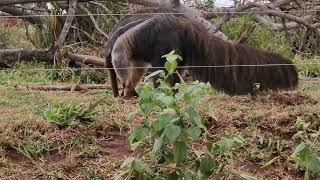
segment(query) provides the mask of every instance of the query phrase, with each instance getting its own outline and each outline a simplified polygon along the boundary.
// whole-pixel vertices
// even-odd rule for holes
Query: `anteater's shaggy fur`
[[[160,57],[168,53],[172,50],[176,50],[177,53],[182,56],[183,61],[178,61],[178,66],[221,66],[226,65],[230,67],[207,67],[187,68],[194,79],[210,83],[215,88],[232,95],[236,95],[247,94],[253,92],[255,83],[260,83],[260,90],[273,89],[286,89],[295,87],[298,82],[298,75],[295,66],[291,65],[273,66],[241,66],[235,67],[231,65],[252,65],[275,64],[292,64],[291,61],[277,54],[271,53],[237,44],[228,43],[213,35],[209,34],[205,28],[201,24],[181,15],[157,15],[143,14],[124,18],[118,23],[110,34],[110,38],[106,45],[106,64],[108,68],[113,67],[116,71],[110,70],[109,74],[113,87],[115,96],[119,95],[115,75],[117,74],[121,81],[124,87],[124,95],[129,97],[135,95],[134,88],[141,79],[147,70],[149,66],[164,66],[165,60]],[[174,12],[174,11],[163,9],[148,9],[141,12]],[[139,66],[147,67],[144,69],[139,69],[129,68]],[[174,82],[177,78],[172,78]]]

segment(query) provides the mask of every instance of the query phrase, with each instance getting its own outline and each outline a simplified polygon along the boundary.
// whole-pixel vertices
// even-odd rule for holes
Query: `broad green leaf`
[[[170,141],[171,142],[175,141],[178,136],[179,136],[181,132],[181,128],[178,126],[172,124],[172,125],[169,126],[165,128],[165,135]]]
[[[201,128],[205,128],[202,123],[201,120],[201,116],[193,109],[195,108],[190,108],[192,107],[185,109],[185,111],[188,115],[190,119],[192,124],[197,127]]]
[[[306,158],[308,159],[306,161],[308,169],[313,173],[320,173],[320,157],[318,157],[313,155]]]
[[[173,62],[177,60],[177,56],[175,55],[171,55],[166,57],[167,62]]]
[[[159,156],[161,154],[161,150],[163,146],[163,142],[162,139],[158,138],[155,140],[155,142],[153,148],[153,150],[152,151],[155,156]]]
[[[203,159],[202,159],[200,163],[200,167],[199,168],[202,174],[203,173],[205,175],[211,175],[213,171],[213,170],[215,167],[216,166],[214,161],[211,157],[207,157]]]
[[[161,104],[165,105],[167,107],[171,108],[175,107],[176,103],[173,97],[165,95],[166,94],[160,94],[155,98],[161,102]]]
[[[171,124],[180,119],[180,117],[178,115],[174,114],[170,114],[164,113],[166,114],[160,114],[159,118],[155,121],[154,125],[154,129],[158,132],[160,131],[167,126]]]
[[[167,61],[182,60],[182,57],[180,55],[176,54],[175,55],[175,50],[172,50],[171,52],[160,57],[162,58],[166,58]]]
[[[132,131],[129,135],[128,139],[130,143],[131,144],[132,144],[136,142],[144,140],[148,137],[149,133],[149,129],[148,129],[144,127],[138,127]]]
[[[295,149],[295,150],[292,154],[292,156],[296,156],[298,154],[302,151],[306,149],[306,146],[303,142],[299,144]]]
[[[193,128],[189,128],[187,131],[190,137],[194,140],[198,140],[201,133],[201,129],[199,127],[195,127]]]
[[[231,148],[233,144],[233,140],[223,137],[217,144],[220,148],[222,151],[222,152],[226,152],[227,151]]]
[[[175,52],[175,50],[173,50],[167,54],[161,56],[161,58],[165,58],[174,54]]]
[[[197,81],[192,84],[192,85],[187,87],[187,88],[184,92],[183,97],[184,101],[188,103],[190,106],[194,107],[198,106],[198,105],[203,99],[206,95],[208,95],[211,89],[209,84],[206,85],[205,83],[200,83]]]
[[[181,165],[181,163],[183,163],[187,158],[187,147],[185,143],[186,142],[180,141],[178,141],[174,143],[173,148],[173,152],[175,161],[177,166]]]
[[[151,175],[154,175],[154,173],[149,166],[142,161],[137,159],[134,159],[136,160],[132,161],[132,165],[135,170],[140,173],[146,172],[147,173]]]
[[[142,110],[144,114],[147,114],[152,110],[153,106],[153,98],[154,88],[149,85],[145,84],[147,85],[140,86],[136,88],[136,90],[139,95],[139,106],[141,110]]]
[[[126,159],[125,159],[123,163],[121,164],[120,168],[122,169],[126,167],[130,164],[131,164],[134,159],[135,158],[131,157]]]
[[[144,84],[146,85],[136,87],[135,89],[139,96],[139,97],[143,99],[144,98],[149,97],[151,96],[154,89],[153,86],[152,86],[148,84]]]
[[[177,62],[175,61],[167,61],[165,64],[165,69],[169,72],[167,73],[171,74],[175,71],[177,66]]]
[[[305,144],[306,143],[301,142],[303,143],[301,143],[296,147],[294,152],[293,152],[291,156],[296,156],[300,157],[304,162],[309,155],[310,155],[310,151],[309,150]]]
[[[177,53],[176,57],[177,55],[177,60],[181,60],[182,62],[183,58],[179,55]]]
[[[144,114],[148,114],[152,109],[153,108],[153,104],[149,102],[143,103],[144,102],[139,102],[139,105]]]

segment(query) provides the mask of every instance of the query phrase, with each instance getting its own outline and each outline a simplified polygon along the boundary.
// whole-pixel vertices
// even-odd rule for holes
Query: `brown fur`
[[[163,66],[165,62],[160,56],[174,50],[183,57],[183,61],[178,64],[180,66],[208,66],[241,65],[283,64],[292,64],[291,61],[277,54],[270,53],[236,44],[231,44],[224,41],[219,38],[208,33],[206,29],[200,24],[192,20],[182,16],[168,15],[156,15],[128,29],[124,32],[116,39],[112,48],[111,58],[113,63],[113,66],[125,89],[125,96],[130,96],[139,80],[143,77],[146,69],[141,70],[132,68],[138,64],[147,68],[148,65],[155,66]],[[232,95],[253,93],[255,83],[260,83],[260,90],[293,88],[297,85],[298,79],[297,73],[294,65],[289,66],[254,66],[250,67],[246,66],[234,67],[205,67],[189,68],[190,73],[193,78],[205,82],[209,82],[217,89]],[[149,69],[153,71],[158,69]]]

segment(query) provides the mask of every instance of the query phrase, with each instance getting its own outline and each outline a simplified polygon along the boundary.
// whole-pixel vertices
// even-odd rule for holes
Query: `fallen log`
[[[71,53],[65,52],[67,53],[64,53],[63,57],[72,61],[75,62],[82,64],[89,65],[94,65],[100,67],[104,67],[105,63],[103,59],[98,57],[86,55],[79,55]]]
[[[44,49],[34,49],[14,48],[9,48],[5,49],[0,49],[0,67],[11,67],[18,63],[22,61],[33,61],[37,60],[49,62],[53,62],[54,58],[52,52],[48,50]],[[104,60],[101,58],[93,56],[84,55],[80,55],[67,52],[60,54],[56,56],[58,59],[63,58],[67,59],[71,62],[78,65],[93,65],[99,67],[104,67]]]
[[[48,51],[44,49],[34,49],[34,50],[19,48],[9,48],[7,49],[0,49],[0,66],[7,67],[13,66],[15,64],[21,61],[21,60],[26,61],[34,61],[35,59],[40,60],[44,60],[48,61],[49,59],[50,61],[52,60],[49,55]]]
[[[27,84],[23,85],[16,85],[15,88],[21,90],[32,90],[51,91],[86,91],[96,89],[111,89],[111,87],[110,85],[100,84],[85,84],[81,85],[77,84],[70,85],[57,85],[53,84],[51,85],[33,84]]]

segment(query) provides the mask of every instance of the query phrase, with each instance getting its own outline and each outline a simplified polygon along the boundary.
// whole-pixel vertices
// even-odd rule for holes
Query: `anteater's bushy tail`
[[[194,59],[187,63],[192,66],[200,66],[207,65],[213,67],[203,68],[192,68],[190,69],[192,76],[196,79],[206,82],[210,82],[216,89],[225,91],[229,94],[245,94],[253,92],[258,85],[259,90],[274,89],[287,89],[294,88],[298,82],[298,74],[295,66],[291,61],[277,54],[271,53],[237,44],[230,44],[216,37],[211,37],[208,43],[207,58],[201,59]]]

